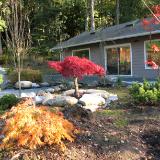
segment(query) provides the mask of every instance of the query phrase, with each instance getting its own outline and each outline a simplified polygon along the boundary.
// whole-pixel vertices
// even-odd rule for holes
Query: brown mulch
[[[128,119],[128,124],[123,127],[118,127],[114,125],[115,118],[98,113],[94,113],[91,118],[84,118],[68,116],[66,117],[70,120],[81,130],[74,143],[70,143],[66,142],[67,148],[64,153],[59,151],[55,146],[46,146],[42,148],[32,151],[25,149],[14,149],[0,152],[0,160],[36,160],[160,160],[160,118],[154,118],[154,114],[160,115],[159,109],[155,108],[146,111],[142,109],[136,112],[131,109],[127,109],[125,117],[129,118]]]

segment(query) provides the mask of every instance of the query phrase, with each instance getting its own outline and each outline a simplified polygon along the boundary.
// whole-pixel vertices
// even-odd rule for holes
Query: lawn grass
[[[107,88],[106,90],[109,92],[114,93],[112,94],[117,94],[119,99],[119,101],[124,102],[128,102],[130,100],[129,89],[126,87],[115,87],[111,88]]]
[[[119,102],[114,102],[110,104],[109,108],[107,108],[103,110],[97,112],[97,114],[98,114],[111,118],[113,122],[113,125],[118,128],[122,128],[127,126],[128,124],[128,119],[126,118],[127,116],[126,117],[127,113],[126,110],[123,106],[124,104],[124,106],[130,101],[130,97],[128,88],[124,87],[113,87],[115,88],[111,87],[113,88],[108,88],[104,89],[111,93],[116,94],[117,94],[119,100],[117,101]]]

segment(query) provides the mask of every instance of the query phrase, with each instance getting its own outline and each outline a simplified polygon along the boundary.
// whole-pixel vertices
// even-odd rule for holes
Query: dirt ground
[[[83,119],[70,116],[66,117],[73,122],[81,131],[77,137],[74,143],[70,143],[66,142],[67,148],[64,153],[57,150],[55,146],[48,146],[40,148],[35,151],[31,151],[26,149],[14,149],[0,152],[0,160],[8,160],[12,158],[12,160],[77,160],[160,160],[160,106],[152,107],[154,106],[136,106],[131,100],[127,91],[129,90],[122,88],[108,90],[114,93],[117,93],[120,98],[118,102],[112,104],[105,109],[100,110],[93,114],[91,119]]]

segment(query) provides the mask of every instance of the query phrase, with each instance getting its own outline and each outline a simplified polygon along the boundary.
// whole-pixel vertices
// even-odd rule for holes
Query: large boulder
[[[42,104],[43,101],[45,97],[43,96],[36,96],[35,99],[35,103],[38,104]]]
[[[53,99],[53,95],[49,93],[46,93],[42,102],[43,105],[48,105],[48,102]]]
[[[21,87],[23,89],[27,89],[32,88],[32,82],[30,81],[20,81]],[[16,82],[15,87],[17,89],[19,89],[19,82]]]
[[[91,93],[91,95],[99,96],[105,98],[103,99],[108,99],[110,95],[109,93]]]
[[[40,88],[40,85],[36,83],[32,83],[32,88]]]
[[[40,86],[43,87],[49,87],[51,85],[47,82],[42,82],[44,83],[40,83]]]
[[[102,97],[97,95],[91,94],[85,94],[79,99],[79,103],[85,106],[95,105],[99,106],[103,106],[105,103],[105,99]]]
[[[68,96],[56,96],[52,98],[47,100],[46,102],[45,100],[45,104],[43,101],[43,104],[51,106],[63,107],[67,105],[68,106],[75,106],[73,105],[77,104],[78,100],[76,98]]]
[[[46,94],[47,93],[43,90],[39,90],[37,93],[37,96],[45,96]]]
[[[54,93],[55,92],[54,88],[49,88],[45,90],[45,92]]]
[[[118,100],[118,96],[115,94],[110,94],[107,100],[106,101],[106,105],[110,104],[111,102],[116,101]]]
[[[74,95],[75,91],[75,89],[71,89],[71,90],[64,91],[63,94],[65,96],[70,96]],[[79,92],[80,94],[84,94],[86,91],[87,90],[80,89]]]
[[[60,92],[62,90],[60,86],[59,85],[57,86],[52,87],[54,90],[54,92]]]
[[[96,93],[109,93],[105,90],[101,90],[95,89],[87,89],[86,92],[87,94]]]
[[[90,89],[86,90],[86,93],[89,94],[100,96],[104,98],[105,99],[107,99],[109,97],[110,93],[104,90],[103,90]]]
[[[37,94],[33,92],[27,93],[22,92],[21,94],[21,98],[34,98],[36,95]]]

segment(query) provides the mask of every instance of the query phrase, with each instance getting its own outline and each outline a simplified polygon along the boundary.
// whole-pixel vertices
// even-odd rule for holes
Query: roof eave
[[[103,42],[106,41],[111,41],[118,40],[122,39],[131,38],[137,37],[144,36],[152,34],[156,34],[160,33],[160,30],[156,30],[156,31],[147,32],[135,34],[132,35],[122,36],[112,38],[108,38],[103,40],[92,41],[85,43],[81,43],[72,45],[60,46],[52,48],[51,51],[62,49],[67,48],[79,46],[90,44]]]
[[[102,41],[110,41],[122,39],[131,38],[137,37],[144,36],[152,34],[156,34],[160,33],[160,30],[156,30],[156,31],[147,32],[135,34],[132,35],[122,36],[111,38],[109,38]]]
[[[72,45],[60,46],[52,48],[51,51],[57,50],[65,48],[73,47],[85,45],[89,44],[98,43],[102,41],[103,40],[99,40],[95,41],[91,41],[86,43],[81,43]]]

